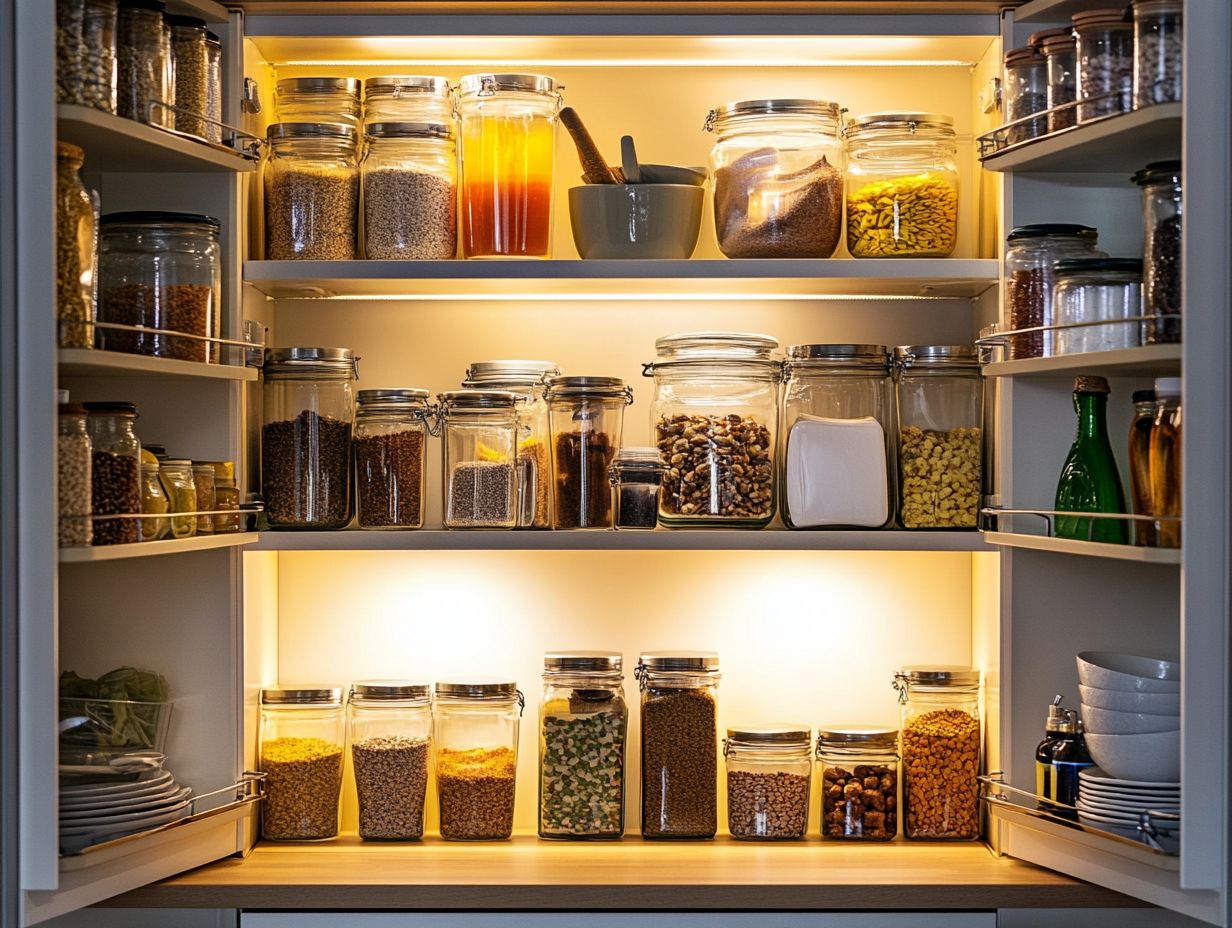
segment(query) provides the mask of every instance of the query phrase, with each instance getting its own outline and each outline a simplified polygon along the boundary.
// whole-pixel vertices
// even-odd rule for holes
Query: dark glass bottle
[[[1132,510],[1135,515],[1149,515],[1153,514],[1152,501],[1152,491],[1149,466],[1150,439],[1156,411],[1155,390],[1143,390],[1133,392],[1134,417],[1130,425],[1128,441],[1128,462]],[[1135,546],[1152,546],[1157,543],[1154,523],[1147,521],[1135,521],[1133,530]]]
[[[1079,798],[1079,770],[1095,765],[1085,746],[1083,730],[1075,710],[1065,710],[1067,717],[1066,731],[1052,753],[1052,780],[1053,798],[1056,803],[1072,808]],[[1056,810],[1057,814],[1076,817],[1076,813],[1069,808]]]
[[[1066,710],[1061,707],[1062,695],[1058,694],[1048,708],[1045,737],[1037,746],[1035,754],[1036,794],[1043,799],[1052,799],[1052,763],[1053,753],[1060,741],[1067,722]],[[1045,805],[1040,807],[1047,809]]]
[[[1123,488],[1106,428],[1106,401],[1110,390],[1106,378],[1094,376],[1080,376],[1075,379],[1074,404],[1078,417],[1077,435],[1064,464],[1056,491],[1055,509],[1059,511],[1106,513],[1126,513]],[[1091,519],[1057,516],[1054,531],[1055,537],[1120,544],[1129,542],[1125,522],[1112,519]]]

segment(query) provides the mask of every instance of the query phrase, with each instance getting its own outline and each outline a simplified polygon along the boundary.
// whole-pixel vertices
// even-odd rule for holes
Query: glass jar
[[[269,152],[264,169],[266,256],[267,260],[350,260],[356,258],[359,193],[359,175],[356,130],[348,126],[330,123],[280,123],[268,127],[267,134]]]
[[[163,13],[166,5],[160,0],[124,0],[119,10],[117,24],[117,114],[150,125],[174,128],[175,112],[167,107],[174,99],[174,88],[169,86],[173,72],[172,50],[164,29]]]
[[[899,431],[900,519],[905,529],[940,529],[975,528],[981,503],[983,417],[980,369],[976,350],[970,346],[903,346],[895,349],[896,406]]]
[[[356,497],[358,524],[363,529],[422,528],[424,520],[424,502],[428,419],[431,414],[427,390],[400,389],[359,390],[354,432],[354,451],[357,475]]]
[[[553,529],[610,529],[612,525],[612,498],[607,474],[622,440],[624,407],[632,403],[632,391],[620,378],[587,376],[554,377],[548,384],[546,393],[552,436],[552,457],[554,474]]]
[[[713,174],[715,227],[720,249],[729,258],[828,258],[836,251],[841,235],[843,194],[842,145],[839,136],[840,106],[821,100],[771,99],[730,103],[710,111],[704,127],[718,136],[709,156]]]
[[[966,667],[931,665],[903,668],[895,673],[894,686],[900,694],[903,779],[904,835],[910,839],[974,839],[979,837],[979,781],[981,742],[979,707],[979,670]]]
[[[206,25],[204,20],[192,16],[170,15],[165,18],[171,28],[173,65],[175,84],[175,129],[204,139],[206,133],[205,116],[208,110],[208,88],[209,80],[206,47]]]
[[[165,459],[160,464],[160,475],[168,500],[168,513],[191,513],[197,510],[196,489],[191,461],[183,459]],[[197,531],[197,518],[193,516],[177,516],[173,515],[170,520],[171,535],[175,538],[185,538],[194,536]]]
[[[1058,329],[1055,339],[1056,354],[1065,354],[1105,351],[1139,346],[1142,340],[1142,275],[1143,263],[1140,259],[1106,258],[1069,258],[1057,261],[1054,266],[1053,318],[1058,325],[1093,323],[1108,323]]]
[[[816,756],[821,775],[822,808],[820,834],[823,839],[880,841],[892,840],[897,834],[899,762],[897,730],[871,727],[825,728],[818,733]]]
[[[518,446],[518,414],[519,394],[506,391],[482,390],[461,390],[439,394],[439,415],[443,436],[443,512],[445,528],[512,529],[516,524],[517,483],[515,463]]]
[[[1096,248],[1098,232],[1092,227],[1067,224],[1034,224],[1014,228],[1008,236],[1005,257],[1005,305],[1009,330],[1016,330],[1054,325],[1052,302],[1055,282],[1053,265],[1058,259],[1076,257],[1103,257],[1103,253]],[[1055,332],[1037,331],[1008,337],[1008,358],[1015,359],[1051,356],[1054,352]]]
[[[1183,54],[1183,0],[1134,0],[1132,5],[1134,34],[1133,108],[1168,102],[1180,102],[1182,98]]]
[[[478,683],[438,682],[435,687],[434,720],[436,777],[441,837],[447,840],[507,839],[512,833],[515,802],[516,770],[520,717],[526,701],[514,682],[484,682]]]
[[[105,214],[100,224],[99,321],[162,330],[154,332],[102,328],[100,342],[104,349],[205,363],[217,359],[207,339],[218,335],[221,309],[220,226],[218,219],[200,214],[156,211],[140,211]],[[181,332],[194,337],[179,337],[163,332]]]
[[[454,258],[456,253],[456,202],[457,188],[456,140],[450,124],[399,122],[366,123],[366,152],[361,163],[364,219],[364,253],[368,259],[436,260]]]
[[[462,247],[465,257],[550,257],[552,236],[554,159],[557,116],[562,102],[557,82],[549,77],[530,74],[474,74],[463,77],[458,88],[457,108],[462,132]]]
[[[656,341],[656,361],[643,365],[645,375],[654,377],[655,393],[651,408],[651,431],[665,467],[659,520],[666,526],[716,526],[762,528],[774,517],[776,493],[775,445],[778,428],[778,389],[782,364],[771,356],[779,343],[769,336],[740,333],[700,332],[663,337]]]
[[[352,428],[355,412],[354,384],[358,377],[358,359],[350,348],[293,348],[267,349],[264,370],[264,414],[261,443],[262,489],[269,528],[336,529],[345,527],[351,519],[350,493]]]
[[[724,746],[727,786],[728,828],[733,838],[761,840],[801,839],[806,837],[811,787],[811,741],[808,727],[782,728],[728,728]]]
[[[622,655],[612,652],[564,651],[545,653],[540,721],[539,767],[539,836],[545,838],[619,838],[623,834],[625,803],[625,752],[629,711],[623,691]]]
[[[198,535],[214,533],[214,518],[212,514],[216,508],[215,468],[211,462],[194,462],[192,468],[196,499],[195,509],[199,513],[212,513],[208,515],[198,515],[196,525],[196,531]]]
[[[275,841],[323,840],[336,837],[339,827],[341,786],[343,777],[345,724],[342,689],[335,687],[264,688],[260,692],[260,770],[266,774],[261,820],[262,838]]]
[[[377,680],[352,683],[348,703],[348,737],[358,802],[358,833],[363,840],[414,840],[423,837],[425,805],[432,747],[431,685],[398,680]]]
[[[138,415],[135,404],[119,402],[91,402],[82,404],[88,415],[87,426],[91,449],[90,475],[93,540],[94,545],[133,544],[140,540],[140,521],[132,518],[96,518],[102,516],[135,514],[141,512],[140,463],[141,446],[133,428]]]
[[[640,655],[636,674],[641,690],[641,754],[642,836],[648,838],[713,838],[717,828],[717,690],[720,678],[718,654],[707,651],[653,651]]]
[[[843,527],[876,528],[888,525],[894,514],[893,446],[891,426],[891,370],[889,349],[881,345],[819,344],[790,346],[784,366],[784,413],[785,445],[782,463],[782,518],[789,528]]]
[[[656,447],[623,447],[617,452],[608,472],[609,481],[613,489],[614,528],[618,530],[654,530],[657,524],[663,476],[666,471]]]
[[[451,86],[445,77],[427,76],[385,76],[366,79],[363,84],[364,104],[364,125],[385,122],[441,123],[452,126],[454,119]]]
[[[361,112],[359,79],[353,78],[322,77],[299,77],[279,79],[275,87],[276,109],[279,123],[334,123],[358,133]]]
[[[1156,545],[1167,548],[1180,548],[1182,544],[1182,523],[1178,521],[1182,514],[1182,402],[1180,378],[1156,378],[1155,383],[1156,404],[1148,451],[1148,469],[1150,478],[1152,513],[1157,516],[1176,517],[1168,521],[1158,520],[1153,523]]]
[[[959,177],[955,159],[957,150],[952,116],[934,114],[893,112],[870,114],[856,118],[847,125],[847,248],[853,257],[948,257],[957,245]]]
[[[57,461],[58,542],[60,547],[72,547],[89,546],[93,541],[91,467],[92,448],[87,426],[87,414],[84,406],[63,401],[58,405]]]
[[[206,31],[206,111],[207,121],[205,127],[206,139],[215,143],[222,143],[222,47],[220,38],[212,32]]]
[[[116,42],[117,0],[56,0],[57,102],[86,105],[110,113],[116,112]]]
[[[1055,108],[1077,101],[1077,43],[1071,26],[1039,31],[1032,35],[1029,41],[1039,49],[1046,59],[1047,81],[1046,99],[1048,110],[1048,132],[1056,132],[1077,124],[1077,107],[1072,106],[1059,110]]]
[[[555,363],[537,360],[494,360],[469,364],[462,386],[467,389],[496,390],[517,393],[523,398],[517,405],[518,426],[517,483],[517,528],[547,529],[551,527],[552,470],[551,463],[551,440],[547,404],[544,394],[548,380],[561,374]]]
[[[1132,106],[1134,69],[1133,25],[1125,19],[1123,7],[1092,10],[1072,15],[1077,42],[1079,97],[1078,118],[1081,124],[1108,115],[1130,111]]]
[[[213,461],[215,492],[215,508],[219,511],[213,518],[213,530],[215,534],[235,533],[241,530],[241,518],[239,514],[240,494],[236,484],[234,462],[230,461]]]
[[[169,510],[170,503],[160,477],[160,465],[156,463],[142,463],[140,468],[141,476],[141,510],[143,514],[165,515]],[[170,519],[164,518],[141,519],[140,540],[144,542],[165,539],[171,532]]]
[[[1131,398],[1134,413],[1129,427],[1127,465],[1132,513],[1141,516],[1150,516],[1153,512],[1150,466],[1150,438],[1153,428],[1156,411],[1156,395],[1154,389],[1133,391]],[[1134,520],[1133,525],[1134,544],[1140,546],[1154,546],[1156,542],[1155,526],[1153,522],[1144,520]]]
[[[1033,46],[1029,45],[1011,50],[1004,55],[1003,122],[1011,123],[1047,109],[1047,61],[1043,54]],[[1007,135],[1007,144],[1013,144],[1044,135],[1048,132],[1048,121],[1046,115],[1009,128]]]
[[[1147,317],[1144,326],[1144,344],[1181,342],[1182,328],[1182,224],[1183,206],[1182,165],[1178,160],[1150,163],[1133,177],[1142,190],[1145,234],[1143,266],[1144,270],[1142,314]]]
[[[56,103],[80,103],[82,94],[82,73],[84,49],[83,40],[83,31],[85,8],[84,0],[56,0]]]
[[[62,348],[93,348],[95,311],[94,278],[95,274],[97,218],[93,198],[84,186],[79,173],[84,161],[84,152],[80,147],[63,142],[57,142],[56,207],[56,248],[58,345]]]

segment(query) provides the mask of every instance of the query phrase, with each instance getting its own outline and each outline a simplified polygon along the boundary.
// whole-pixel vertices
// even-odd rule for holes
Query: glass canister
[[[959,176],[955,159],[957,150],[952,116],[905,112],[888,112],[860,116],[847,124],[847,248],[853,257],[948,257],[955,249],[958,228]]]
[[[368,259],[436,260],[454,258],[456,253],[456,185],[457,181],[456,140],[451,124],[402,122],[366,123],[366,151],[361,164],[364,218],[364,252]]]
[[[981,503],[983,415],[981,378],[977,350],[970,346],[903,346],[895,348],[896,405],[899,432],[900,520],[906,529],[975,528]]]
[[[1047,109],[1047,61],[1042,52],[1030,45],[1008,51],[1004,57],[1003,122],[1011,123]],[[1048,132],[1048,121],[1046,115],[1009,128],[1006,142],[1013,144],[1043,135]]]
[[[207,140],[216,143],[222,143],[222,47],[220,38],[212,32],[206,31],[206,112],[207,120],[205,128]]]
[[[436,775],[441,837],[447,840],[507,839],[513,829],[519,726],[525,700],[514,682],[496,682],[438,682],[435,687],[434,718]]]
[[[63,142],[57,142],[56,207],[56,249],[58,346],[64,348],[93,348],[95,311],[94,280],[96,264],[96,216],[93,198],[84,186],[79,173],[84,161],[84,152],[80,147]]]
[[[744,726],[728,729],[724,745],[726,764],[728,827],[732,838],[758,840],[801,839],[806,836],[811,788],[811,733],[807,727],[762,728]]]
[[[1133,107],[1137,108],[1160,103],[1179,102],[1182,98],[1183,32],[1183,0],[1134,0],[1132,5],[1134,28]]]
[[[363,840],[413,840],[423,837],[425,802],[431,762],[433,716],[430,685],[399,680],[375,680],[352,683],[348,701],[348,737],[358,802],[358,833]]]
[[[642,836],[648,838],[712,838],[717,830],[717,690],[720,678],[718,654],[707,651],[657,651],[641,653],[636,673],[641,693],[641,754]]]
[[[172,51],[175,86],[175,129],[203,139],[206,135],[205,116],[208,110],[208,89],[209,81],[206,44],[206,25],[204,20],[192,16],[170,15],[165,18],[171,28]]]
[[[172,514],[170,521],[170,530],[173,538],[193,537],[197,531],[197,518],[193,516],[177,516],[176,513],[190,513],[197,510],[196,489],[191,461],[184,459],[166,459],[160,462],[160,477],[168,499],[168,512]]]
[[[1058,325],[1085,323],[1106,323],[1058,329],[1055,339],[1056,354],[1065,354],[1104,351],[1141,345],[1143,324],[1137,317],[1142,316],[1142,259],[1105,258],[1067,258],[1054,263],[1053,318]]]
[[[589,376],[553,377],[545,392],[551,426],[554,479],[553,529],[612,528],[612,498],[607,472],[621,443],[624,408],[633,402],[631,389],[620,378]]]
[[[829,727],[818,732],[816,754],[822,780],[821,788],[822,806],[820,833],[823,839],[854,840],[891,840],[897,835],[899,762],[897,730],[872,727]]]
[[[364,102],[363,108],[365,125],[384,122],[438,123],[452,126],[454,120],[451,84],[444,77],[430,76],[385,76],[366,79],[363,84]]]
[[[1181,342],[1182,330],[1182,227],[1183,203],[1182,165],[1178,160],[1150,163],[1132,178],[1142,188],[1145,236],[1144,242],[1143,315],[1147,316],[1144,326],[1144,344]]]
[[[1005,258],[1005,305],[1009,330],[1018,330],[1054,325],[1052,301],[1055,282],[1053,265],[1058,259],[1076,257],[1103,257],[1103,253],[1096,248],[1098,234],[1095,229],[1087,226],[1057,223],[1020,226],[1013,229],[1008,236]],[[1051,356],[1054,352],[1055,333],[1040,331],[1008,337],[1008,358],[1015,359]]]
[[[1077,40],[1079,91],[1078,119],[1080,123],[1111,114],[1129,112],[1133,102],[1134,55],[1133,40],[1133,25],[1125,17],[1123,7],[1091,10],[1073,15],[1073,25]]]
[[[513,529],[517,521],[517,481],[515,464],[518,444],[518,408],[522,395],[507,391],[483,390],[460,390],[440,394],[438,414],[443,440],[444,527],[455,529],[475,528]]]
[[[142,463],[140,468],[141,476],[142,513],[164,516],[163,518],[141,519],[141,541],[152,541],[166,538],[171,532],[170,520],[164,515],[169,511],[170,503],[160,477],[160,465],[156,463]]]
[[[462,224],[463,250],[465,257],[549,257],[551,250],[555,135],[562,88],[550,77],[531,74],[474,74],[463,77],[458,87],[457,108],[462,134]]]
[[[651,407],[651,431],[665,467],[660,515],[663,525],[688,527],[717,526],[762,528],[774,517],[776,494],[775,445],[778,429],[778,390],[782,366],[772,355],[779,342],[770,336],[742,333],[702,332],[668,336],[656,340],[656,360],[643,365],[644,375],[655,378],[655,395]]]
[[[265,774],[265,798],[262,804],[261,831],[265,839],[276,841],[322,840],[335,837],[339,831],[340,801],[344,762],[345,721],[342,688],[322,686],[263,688],[260,693],[260,768]]]
[[[1071,25],[1042,31],[1030,35],[1029,43],[1037,47],[1046,58],[1047,82],[1046,99],[1048,110],[1048,132],[1054,132],[1077,125],[1077,108],[1073,106],[1053,112],[1054,108],[1077,101],[1077,44]]]
[[[350,490],[352,427],[355,411],[354,384],[358,377],[358,359],[351,349],[299,347],[266,350],[264,373],[264,413],[261,442],[262,486],[266,517],[270,528],[336,529],[345,527],[351,518]]]
[[[980,833],[978,776],[981,756],[981,736],[978,706],[980,671],[968,667],[925,665],[903,668],[895,673],[894,684],[900,700],[903,780],[904,834],[909,839],[976,839]]]
[[[101,218],[99,257],[99,321],[162,330],[158,332],[101,328],[101,347],[110,350],[206,363],[217,358],[207,339],[219,335],[221,280],[218,219],[200,214],[157,211],[111,213]],[[164,332],[181,332],[194,337],[179,337]]]
[[[361,112],[359,79],[354,78],[320,77],[280,78],[275,86],[276,109],[279,121],[285,123],[333,123],[349,128],[355,133],[359,129]]]
[[[264,170],[266,241],[266,259],[349,260],[356,258],[359,197],[359,174],[356,130],[350,126],[333,123],[284,123],[270,125],[267,131],[269,151]]]
[[[140,540],[140,519],[97,517],[141,513],[140,459],[141,445],[133,429],[138,415],[135,404],[120,402],[90,402],[83,405],[88,415],[87,428],[91,451],[91,464],[90,468],[93,545],[104,545],[135,543]]]
[[[892,398],[890,353],[884,345],[817,344],[790,346],[784,366],[784,449],[782,457],[782,518],[789,528],[843,527],[878,528],[889,524],[894,514],[894,478],[891,418]]]
[[[613,511],[614,527],[618,530],[654,530],[657,524],[663,478],[665,470],[658,449],[654,447],[621,447],[610,465],[608,475],[613,491]]]
[[[116,109],[116,38],[117,0],[56,0],[56,46],[57,102],[79,104],[114,113]]]
[[[539,836],[546,838],[618,838],[623,834],[625,803],[625,752],[629,710],[623,692],[622,656],[617,652],[563,651],[545,653],[539,739]]]
[[[67,390],[65,400],[58,405],[57,458],[58,542],[60,547],[89,546],[93,541],[92,514],[91,442],[87,428],[87,413],[84,405],[67,402]]]
[[[710,111],[704,127],[718,136],[709,156],[714,179],[714,215],[719,248],[729,258],[827,258],[833,255],[841,238],[843,193],[842,146],[839,136],[840,106],[833,102],[799,99],[767,99],[729,103]]]
[[[426,390],[397,388],[359,391],[354,430],[354,451],[357,475],[356,497],[358,526],[365,529],[419,528],[423,527],[427,437],[432,410]]]
[[[192,467],[195,492],[196,511],[200,513],[206,512],[213,513],[217,507],[216,502],[215,471],[213,463],[209,462],[194,462]],[[196,534],[214,534],[214,515],[198,515],[196,526]]]
[[[220,512],[213,517],[213,530],[217,534],[240,532],[241,518],[239,514],[240,494],[236,483],[234,461],[214,461],[213,463],[215,487],[215,508]]]
[[[1182,399],[1182,386],[1180,378],[1156,378],[1155,383],[1156,405],[1149,441],[1148,458],[1152,514],[1163,517],[1175,517],[1166,521],[1160,520],[1153,522],[1156,545],[1167,548],[1179,548],[1182,544],[1182,523],[1176,520],[1182,516],[1183,477],[1182,460],[1182,430],[1183,422]]]
[[[173,72],[172,49],[164,29],[164,3],[159,0],[123,0],[119,9],[117,23],[117,114],[147,124],[174,128],[175,113],[165,105],[174,101],[174,88],[169,85]]]

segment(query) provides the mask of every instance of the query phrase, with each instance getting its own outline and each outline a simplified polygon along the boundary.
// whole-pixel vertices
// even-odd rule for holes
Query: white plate
[[[118,784],[67,786],[60,787],[60,797],[105,796],[131,794],[136,791],[159,785],[163,785],[172,781],[172,774],[165,770],[145,778]]]
[[[1123,779],[1114,778],[1097,766],[1080,769],[1079,774],[1080,780],[1086,780],[1096,784],[1118,787],[1173,791],[1179,791],[1181,782],[1159,782]]]
[[[1174,797],[1179,798],[1181,791],[1176,787],[1163,787],[1156,789],[1141,787],[1128,787],[1104,784],[1097,780],[1079,780],[1079,790],[1086,789],[1105,793],[1129,796],[1151,796]]]
[[[1180,806],[1180,797],[1133,796],[1129,795],[1111,794],[1079,788],[1079,798],[1094,804],[1106,804],[1114,806],[1130,806],[1134,808],[1163,807],[1175,808]]]
[[[1155,802],[1175,804],[1179,805],[1181,798],[1179,793],[1127,792],[1112,790],[1089,788],[1080,783],[1079,795],[1120,802],[1129,802],[1146,803]]]
[[[60,844],[64,847],[72,849],[80,849],[93,844],[150,829],[176,821],[187,815],[188,809],[184,808],[152,816],[136,822],[95,826],[60,830]]]
[[[135,827],[145,819],[184,810],[191,800],[182,799],[173,805],[152,811],[148,810],[125,814],[111,815],[101,815],[93,817],[62,821],[60,830],[62,834],[70,834],[82,829],[90,829],[100,827],[107,827],[117,829]]]
[[[1091,824],[1114,827],[1128,831],[1135,831],[1139,820],[1135,817],[1131,819],[1117,819],[1101,814],[1087,812],[1081,809],[1077,813],[1080,821],[1087,824]]]
[[[1136,815],[1144,811],[1180,812],[1180,805],[1166,805],[1158,803],[1112,803],[1091,799],[1087,797],[1080,797],[1077,802],[1077,806],[1099,814],[1118,815]]]
[[[1079,801],[1077,808],[1080,816],[1085,815],[1126,825],[1137,825],[1141,819],[1138,813],[1115,812],[1089,808]]]
[[[61,810],[59,818],[62,825],[68,825],[83,821],[106,818],[117,820],[123,815],[147,814],[182,801],[191,795],[191,787],[181,787],[166,795],[142,798],[138,801],[119,805],[76,809]]]
[[[170,777],[164,782],[125,793],[104,795],[85,795],[77,796],[60,794],[60,808],[77,809],[95,807],[107,807],[121,805],[125,803],[134,803],[149,799],[172,794],[181,786]]]

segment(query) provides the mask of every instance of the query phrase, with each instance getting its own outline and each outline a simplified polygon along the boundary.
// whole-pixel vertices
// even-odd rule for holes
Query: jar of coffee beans
[[[738,839],[761,840],[802,839],[806,835],[811,784],[811,744],[809,728],[804,726],[766,728],[752,727],[728,728],[724,746],[727,782],[728,825],[731,836]]]
[[[621,443],[624,407],[632,403],[632,390],[619,378],[600,376],[564,376],[551,379],[546,392],[552,436],[552,457],[554,473],[553,529],[610,529],[612,525],[612,497],[608,479],[608,470]]]
[[[357,482],[356,491],[359,528],[368,529],[406,529],[421,528],[423,524],[426,450],[428,434],[427,420],[431,413],[427,390],[399,389],[359,390],[354,437]]]
[[[135,404],[122,402],[88,402],[83,405],[88,414],[87,425],[91,449],[91,497],[94,545],[126,544],[140,542],[140,520],[135,518],[107,518],[141,513],[140,442],[135,433],[134,426],[138,413]]]
[[[897,835],[899,763],[897,730],[874,727],[828,727],[818,732],[816,755],[821,782],[822,808],[820,834],[823,839],[854,840],[890,840]]]

